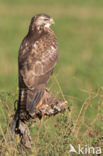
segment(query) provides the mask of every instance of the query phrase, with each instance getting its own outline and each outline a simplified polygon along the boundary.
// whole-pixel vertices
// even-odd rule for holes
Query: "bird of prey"
[[[54,33],[51,29],[50,26],[55,23],[54,22],[53,18],[45,14],[38,14],[32,18],[31,21],[27,35],[24,38],[22,42],[19,50],[18,61],[19,86],[19,94],[17,110],[16,111],[12,122],[10,125],[12,136],[14,136],[15,132],[20,135],[21,141],[21,142],[25,147],[30,148],[31,148],[31,138],[30,134],[29,129],[26,125],[26,121],[29,121],[30,118],[34,118],[39,117],[40,119],[43,115],[48,116],[54,115],[65,110],[65,107],[67,103],[67,101],[58,100],[50,94],[48,90],[47,91],[46,86],[50,78],[53,73],[53,71],[58,59],[58,46],[56,37]]]
[[[54,22],[53,18],[45,14],[38,14],[32,18],[30,23],[29,30],[26,36],[23,40],[20,47],[19,51],[18,62],[19,82],[19,93],[18,110],[19,118],[22,120],[28,120],[35,112],[35,110],[42,97],[43,97],[44,91],[48,82],[50,78],[53,73],[53,71],[58,59],[58,46],[56,37],[54,33],[50,27]]]

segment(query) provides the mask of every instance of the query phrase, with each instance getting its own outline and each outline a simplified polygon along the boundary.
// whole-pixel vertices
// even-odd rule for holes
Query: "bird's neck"
[[[34,41],[38,39],[43,35],[47,33],[49,33],[45,30],[44,29],[43,27],[35,27],[32,29],[29,28],[28,34],[27,35],[28,39],[34,42]]]
[[[28,35],[31,36],[41,36],[42,34],[53,33],[54,33],[50,27],[40,26],[36,26],[32,28],[31,26],[29,29]]]

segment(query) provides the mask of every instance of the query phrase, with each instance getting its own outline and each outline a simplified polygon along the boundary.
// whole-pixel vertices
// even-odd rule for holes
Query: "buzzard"
[[[23,145],[27,147],[31,147],[31,138],[30,136],[28,127],[26,127],[25,122],[29,120],[31,118],[35,118],[35,114],[41,116],[39,115],[44,114],[48,116],[58,114],[56,113],[60,112],[65,109],[65,104],[68,102],[58,100],[52,96],[46,88],[46,86],[50,78],[53,73],[53,71],[58,59],[58,46],[56,37],[54,33],[51,29],[50,26],[55,23],[54,22],[53,18],[45,14],[38,14],[32,18],[31,21],[27,35],[24,38],[22,42],[19,50],[18,61],[19,84],[19,93],[18,106],[12,122],[10,126],[13,137],[15,133],[19,131],[21,137],[21,141]]]
[[[30,24],[28,33],[24,39],[23,40],[20,47],[18,59],[19,79],[19,100],[18,105],[19,109],[18,110],[20,111],[19,114],[20,119],[25,120],[27,119],[35,113],[36,106],[37,106],[43,95],[47,84],[50,78],[53,73],[54,68],[58,59],[58,48],[57,41],[56,37],[54,33],[51,29],[50,26],[55,23],[54,22],[53,18],[45,14],[38,14],[31,19],[31,23]]]

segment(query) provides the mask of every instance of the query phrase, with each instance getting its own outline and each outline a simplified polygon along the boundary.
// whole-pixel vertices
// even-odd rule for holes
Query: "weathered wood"
[[[18,130],[19,128],[20,134],[19,132],[21,144],[27,148],[31,148],[31,138],[29,129],[25,123],[21,121],[19,121],[19,125]]]
[[[35,116],[40,116],[41,117],[46,116],[51,117],[49,116],[55,115],[59,113],[64,111],[66,108],[66,106],[68,102],[63,100],[59,100],[52,96],[47,89],[46,89],[43,97],[39,104],[37,105],[35,114],[37,115]],[[29,114],[32,116],[33,118],[33,114]]]
[[[46,88],[45,91],[44,95],[39,103],[36,108],[35,112],[31,114],[29,114],[32,119],[39,118],[40,120],[43,116],[47,116],[49,117],[53,115],[55,115],[59,113],[64,111],[66,109],[67,101],[59,100],[58,100],[50,94],[48,90]],[[27,148],[31,148],[31,138],[30,134],[29,129],[27,126],[25,120],[24,122],[19,119],[19,115],[18,112],[16,112],[12,123],[11,124],[11,131],[14,136],[15,132],[18,133],[19,133],[20,137],[21,144],[25,147]]]

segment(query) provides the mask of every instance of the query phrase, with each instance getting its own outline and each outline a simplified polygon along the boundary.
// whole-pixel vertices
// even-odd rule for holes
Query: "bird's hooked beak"
[[[50,18],[49,20],[45,25],[45,27],[49,28],[51,25],[55,24],[54,20],[52,19],[54,18]]]
[[[53,19],[54,18],[50,18],[49,23],[50,25],[54,25],[55,23]]]

